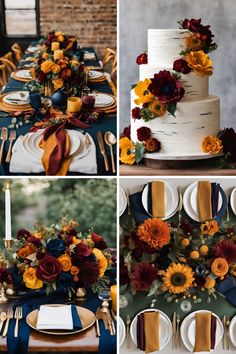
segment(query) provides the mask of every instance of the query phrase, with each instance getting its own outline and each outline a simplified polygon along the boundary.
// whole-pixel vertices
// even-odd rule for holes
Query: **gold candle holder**
[[[8,240],[10,239],[4,239],[4,243],[5,247],[7,250],[11,250],[13,247],[13,239]]]

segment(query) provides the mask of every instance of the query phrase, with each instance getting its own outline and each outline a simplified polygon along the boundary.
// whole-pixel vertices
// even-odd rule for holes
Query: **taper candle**
[[[115,314],[117,313],[117,285],[112,285],[110,288],[110,292],[112,303],[112,309]]]
[[[82,104],[82,100],[78,97],[69,97],[67,100],[67,111],[70,112],[74,113],[75,112],[79,112],[81,108]]]
[[[9,183],[7,183],[5,189],[5,240],[10,240],[12,239],[11,228],[11,200],[10,191],[10,187]]]
[[[61,59],[63,58],[64,54],[63,50],[57,49],[59,50],[55,50],[54,53],[54,60]]]
[[[60,49],[60,43],[58,42],[52,42],[51,45],[51,51],[54,51]]]

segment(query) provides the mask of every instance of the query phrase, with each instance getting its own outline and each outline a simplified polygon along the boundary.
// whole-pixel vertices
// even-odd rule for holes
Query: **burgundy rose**
[[[141,114],[141,111],[139,107],[136,107],[132,109],[132,118],[135,119],[140,119],[141,117],[140,112]]]
[[[0,283],[5,283],[9,284],[12,283],[12,278],[10,273],[7,269],[3,268],[1,268],[0,271]]]
[[[39,58],[37,62],[38,65],[41,65],[44,61],[44,59],[43,58]]]
[[[46,254],[40,251],[39,250],[36,254],[37,261],[38,260],[40,260],[44,258],[45,255]]]
[[[220,137],[220,139],[222,142],[223,146],[223,150],[225,154],[229,153],[234,161],[236,161],[236,133],[234,129],[232,128],[226,128],[222,133]]]
[[[137,129],[137,137],[139,141],[146,141],[149,137],[150,139],[151,133],[151,132],[150,128],[146,127],[141,127]]]
[[[46,79],[46,74],[42,72],[40,72],[37,76],[37,81],[38,79],[39,83],[44,83]]]
[[[23,238],[26,239],[31,236],[31,233],[25,229],[22,229],[18,230],[18,231],[16,236],[18,240],[22,240]]]
[[[200,33],[200,30],[202,26],[201,21],[201,19],[194,19],[188,20],[190,19],[185,19],[182,24],[182,27],[185,29],[187,29],[191,31],[196,33]]]
[[[158,98],[161,103],[166,104],[171,103],[175,103],[181,100],[184,95],[185,91],[183,87],[181,82],[176,79],[169,71],[165,70],[159,72],[159,74],[155,74],[153,79],[151,79],[151,83],[148,88],[149,91]]]
[[[125,127],[121,135],[121,137],[127,137],[129,140],[131,137],[131,126],[127,126],[129,127]]]
[[[188,65],[187,61],[185,59],[181,58],[182,59],[179,59],[174,62],[173,69],[178,72],[180,72],[184,74],[187,74],[191,72],[191,68]]]
[[[37,247],[38,246],[41,244],[41,240],[38,238],[32,235],[30,235],[28,239],[28,242],[31,243]]]
[[[50,282],[54,281],[60,274],[62,270],[62,267],[60,262],[53,256],[49,254],[46,254],[43,259],[40,260],[36,272],[37,277],[43,281]]]
[[[90,110],[94,108],[95,102],[95,98],[94,96],[86,95],[88,96],[83,96],[82,99],[83,108],[86,110]]]
[[[183,29],[187,29],[194,33],[198,34],[198,36],[203,43],[203,49],[207,52],[208,52],[209,48],[205,47],[204,44],[209,47],[211,45],[215,45],[215,43],[212,43],[212,37],[214,37],[210,29],[210,26],[208,25],[205,26],[201,24],[201,19],[190,19],[192,20],[185,19],[182,24]]]
[[[148,62],[148,57],[147,53],[141,53],[138,57],[137,55],[136,62],[138,65],[144,64],[147,64]]]
[[[77,244],[74,250],[75,254],[77,254],[84,257],[88,257],[90,256],[92,252],[90,248],[85,244],[83,242],[79,242],[81,243]]]
[[[95,247],[101,250],[103,250],[107,248],[107,245],[102,236],[99,235],[93,232],[91,235],[91,237],[94,243],[95,243]]]

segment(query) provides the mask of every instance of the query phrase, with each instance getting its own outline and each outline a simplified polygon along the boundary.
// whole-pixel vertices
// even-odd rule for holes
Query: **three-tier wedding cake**
[[[140,55],[137,59],[139,66],[139,83],[131,90],[131,141],[143,143],[147,147],[145,157],[155,159],[189,159],[200,159],[218,154],[222,149],[221,143],[217,136],[220,130],[220,97],[210,95],[208,88],[209,76],[213,74],[213,66],[208,54],[218,46],[213,41],[213,36],[209,26],[203,26],[200,20],[185,20],[180,22],[180,29],[148,29],[148,52]]]

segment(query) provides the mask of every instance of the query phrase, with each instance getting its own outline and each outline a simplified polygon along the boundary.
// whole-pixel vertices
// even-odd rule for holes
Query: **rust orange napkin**
[[[195,330],[195,341],[194,352],[210,351],[210,350],[215,348],[215,340],[217,320],[215,316],[212,313],[208,312],[202,312],[200,313],[196,313],[195,316],[196,327]]]
[[[145,343],[145,352],[148,353],[154,352],[159,350],[160,349],[159,336],[159,331],[160,313],[158,312],[144,312],[144,323]]]
[[[211,188],[211,183],[208,181],[199,181],[198,184],[197,200],[199,217],[200,221],[204,221],[212,219],[212,207]]]
[[[160,218],[165,217],[165,183],[161,181],[154,181],[148,184],[148,210],[150,214],[154,217],[158,217]]]

